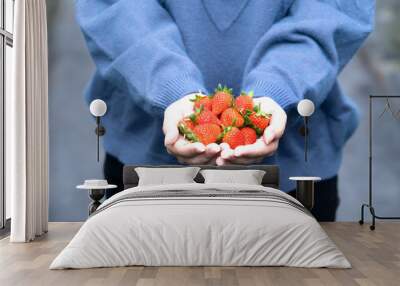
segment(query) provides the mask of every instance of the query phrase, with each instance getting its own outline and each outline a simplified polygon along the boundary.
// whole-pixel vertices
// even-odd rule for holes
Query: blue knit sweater
[[[77,17],[97,69],[86,91],[86,97],[88,101],[98,98],[105,100],[109,108],[103,122],[107,130],[104,140],[105,149],[124,163],[173,164],[177,160],[166,152],[162,130],[163,112],[167,106],[187,94],[201,90],[205,92],[211,91],[219,83],[233,87],[236,92],[253,90],[256,97],[270,96],[288,112],[288,125],[276,155],[265,159],[266,164],[279,164],[281,168],[281,187],[285,192],[295,187],[287,178],[296,175],[310,175],[328,178],[337,174],[340,165],[342,148],[357,126],[358,116],[353,104],[342,94],[336,78],[344,66],[352,57],[372,29],[374,12],[374,0],[163,0],[77,0],[76,5]],[[302,122],[295,110],[297,102],[304,98],[310,98],[316,105],[316,111],[310,121],[310,145],[309,163],[304,162],[303,138],[299,132]]]

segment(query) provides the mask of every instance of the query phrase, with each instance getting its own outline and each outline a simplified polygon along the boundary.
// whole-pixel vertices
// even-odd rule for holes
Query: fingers
[[[216,164],[217,157],[220,152],[220,146],[217,144],[213,143],[206,146],[205,152],[199,155],[193,156],[194,157],[189,157],[177,156],[177,158],[180,163],[196,165],[201,164]]]
[[[165,136],[165,145],[171,145],[175,143],[179,138],[179,134],[178,125],[181,119],[188,115],[192,113],[193,108],[193,104],[190,100],[192,96],[187,96],[183,98],[170,105],[165,111],[164,113],[163,130]]]
[[[276,140],[267,145],[264,140],[260,138],[254,144],[242,146],[238,146],[234,151],[227,144],[223,143],[221,145],[221,154],[219,158],[217,158],[216,163],[218,165],[241,164],[252,164],[261,162],[266,156],[270,156],[277,150],[279,141]]]
[[[171,111],[172,110],[167,109],[165,112],[164,117],[163,127],[163,131],[165,135],[165,144],[166,146],[174,144],[178,139],[179,135],[179,131],[177,127],[179,122],[181,119],[181,117],[179,113]]]
[[[221,166],[226,165],[229,163],[226,161],[220,157],[219,156],[216,160],[216,165]]]
[[[272,115],[271,119],[270,124],[264,131],[264,137],[266,144],[268,144],[274,140],[282,137],[284,133],[286,126],[287,121],[287,117],[286,113],[279,105],[275,103],[276,106],[272,112]]]
[[[266,144],[264,140],[260,138],[254,143],[250,145],[240,146],[235,149],[234,156],[237,157],[243,157],[252,158],[269,156],[271,155],[277,150],[278,146],[278,140],[276,140],[269,143],[271,144]]]
[[[198,142],[194,143],[191,143],[186,140],[181,136],[180,135],[178,139],[174,144],[170,145],[167,145],[167,151],[172,155],[183,157],[193,157],[197,155],[201,154],[205,152],[206,148],[203,144]]]
[[[281,108],[272,114],[270,125],[265,129],[264,134],[264,140],[265,138],[267,144],[272,141],[272,140],[281,138],[284,132],[286,125],[287,119],[287,115]]]
[[[257,103],[259,103],[262,111],[272,114],[270,125],[265,129],[263,136],[266,144],[268,144],[277,139],[281,138],[285,130],[287,121],[287,117],[286,113],[275,101],[270,98],[266,97],[261,97],[263,98],[258,98],[254,100]]]
[[[225,160],[229,160],[233,158],[234,156],[234,150],[230,148],[229,144],[223,143],[221,145],[221,158]]]

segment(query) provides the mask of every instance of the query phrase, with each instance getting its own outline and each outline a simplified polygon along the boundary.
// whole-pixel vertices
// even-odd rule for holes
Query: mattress
[[[261,186],[233,184],[193,184],[186,184],[147,186],[138,186],[124,191],[105,201],[98,209],[84,224],[72,240],[50,265],[50,269],[110,267],[141,265],[148,266],[276,266],[350,268],[350,263],[336,246],[309,212],[294,198],[276,189]]]

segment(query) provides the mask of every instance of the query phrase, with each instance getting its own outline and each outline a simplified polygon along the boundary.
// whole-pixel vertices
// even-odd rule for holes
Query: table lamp
[[[97,160],[99,163],[99,146],[100,136],[104,135],[106,130],[105,130],[104,126],[101,125],[101,117],[104,116],[107,111],[107,107],[106,103],[102,100],[98,99],[94,99],[90,104],[90,112],[96,119],[96,127],[95,132],[97,136]]]

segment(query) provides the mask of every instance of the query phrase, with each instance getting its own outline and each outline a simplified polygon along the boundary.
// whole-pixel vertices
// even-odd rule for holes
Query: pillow
[[[209,183],[227,183],[242,184],[257,185],[261,185],[264,176],[266,172],[261,170],[219,170],[207,169],[200,172],[204,178],[206,184]]]
[[[174,184],[195,183],[194,179],[199,172],[200,168],[196,167],[188,167],[176,168],[172,167],[160,168],[154,168],[138,167],[134,169],[138,175],[139,179],[138,186],[155,185]]]

